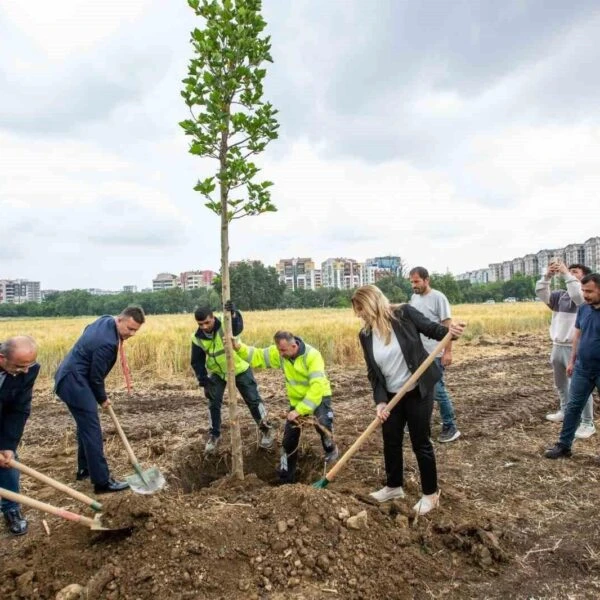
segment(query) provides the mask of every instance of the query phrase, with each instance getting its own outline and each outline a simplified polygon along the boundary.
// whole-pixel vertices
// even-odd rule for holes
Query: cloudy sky
[[[280,136],[260,158],[264,177],[274,181],[273,198],[279,212],[235,221],[231,231],[231,260],[257,258],[269,265],[284,257],[309,256],[319,262],[336,255],[359,259],[389,253],[401,255],[410,266],[422,264],[434,271],[458,272],[600,235],[600,4],[595,0],[508,0],[502,1],[448,0],[265,0],[263,9],[275,61],[268,72],[264,96],[279,110]],[[157,272],[219,268],[219,221],[192,189],[198,178],[211,174],[212,167],[187,153],[188,141],[177,123],[188,115],[179,93],[192,53],[188,33],[200,23],[183,0],[28,0],[2,0],[0,7],[0,277],[41,280],[43,288],[97,287],[116,290],[129,283],[148,288]]]

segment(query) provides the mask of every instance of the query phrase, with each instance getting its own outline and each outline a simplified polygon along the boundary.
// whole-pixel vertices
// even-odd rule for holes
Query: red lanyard
[[[126,385],[128,393],[131,394],[132,392],[132,385],[130,372],[126,356],[123,345],[123,341],[121,338],[119,341],[119,352],[122,370],[124,375]]]

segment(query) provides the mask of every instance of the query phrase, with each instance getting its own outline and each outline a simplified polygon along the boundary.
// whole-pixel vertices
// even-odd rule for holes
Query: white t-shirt
[[[413,294],[410,300],[410,304],[425,316],[432,321],[438,323],[451,318],[451,312],[450,305],[445,295],[441,292],[437,290],[432,289],[428,294]],[[425,349],[429,354],[436,347],[439,342],[420,334]]]
[[[385,378],[387,391],[393,393],[397,392],[411,376],[411,372],[408,368],[399,343],[394,333],[392,332],[389,345],[385,345],[385,339],[381,338],[375,330],[372,331],[373,345],[373,353],[375,361]],[[410,389],[414,389],[415,385]]]

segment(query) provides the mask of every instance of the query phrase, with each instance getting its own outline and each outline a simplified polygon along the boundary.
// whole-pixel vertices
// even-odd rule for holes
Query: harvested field
[[[112,395],[115,408],[143,466],[157,465],[167,477],[169,488],[153,496],[119,495],[98,497],[105,505],[103,520],[110,524],[131,523],[132,531],[117,534],[93,533],[80,526],[26,509],[31,531],[21,539],[0,533],[0,599],[52,599],[65,587],[75,583],[80,592],[62,598],[134,599],[263,599],[546,598],[600,598],[600,523],[597,517],[599,492],[598,436],[575,443],[573,459],[553,462],[540,457],[545,446],[554,442],[560,427],[543,419],[556,406],[546,336],[522,333],[481,344],[476,340],[456,347],[456,364],[446,373],[463,436],[452,444],[436,444],[442,498],[440,509],[415,521],[410,510],[420,493],[413,454],[407,450],[406,499],[379,506],[369,500],[368,493],[383,484],[381,437],[376,433],[325,491],[303,484],[279,487],[273,485],[278,453],[258,450],[255,426],[242,406],[246,480],[230,481],[227,435],[216,457],[203,457],[206,414],[204,400],[190,379],[137,390],[130,399],[121,391]],[[75,432],[65,407],[43,391],[37,393],[19,457],[23,462],[89,494],[89,483],[75,481]],[[333,384],[337,442],[346,450],[375,414],[364,369],[334,367],[328,370]],[[323,476],[318,436],[308,427],[302,437],[302,482],[309,483]],[[279,419],[286,406],[280,372],[257,372],[257,379],[272,416]],[[115,475],[131,473],[114,427],[103,417],[107,454]],[[23,475],[22,490],[39,499],[84,513],[79,504]],[[440,432],[436,411],[433,434]]]

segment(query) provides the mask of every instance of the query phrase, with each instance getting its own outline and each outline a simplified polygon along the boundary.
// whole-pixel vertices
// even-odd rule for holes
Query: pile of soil
[[[168,384],[140,391],[130,398],[116,392],[113,401],[143,466],[157,465],[166,477],[168,486],[150,497],[129,492],[97,497],[103,504],[101,522],[120,531],[99,532],[26,509],[31,531],[21,539],[0,533],[0,599],[29,599],[247,599],[505,598],[599,597],[600,538],[595,509],[598,500],[597,469],[593,464],[595,442],[577,443],[572,461],[546,461],[540,457],[545,442],[552,442],[558,430],[543,417],[556,404],[547,357],[548,345],[538,337],[516,337],[501,356],[497,346],[463,348],[463,362],[448,370],[448,381],[455,403],[462,438],[451,444],[436,444],[442,498],[440,508],[416,520],[411,508],[421,494],[413,453],[406,447],[406,498],[379,505],[367,494],[384,484],[380,434],[375,433],[326,490],[309,485],[323,477],[322,448],[312,427],[302,433],[299,484],[279,486],[275,473],[279,452],[258,449],[256,428],[243,406],[244,481],[228,477],[231,461],[226,430],[216,455],[204,456],[205,402],[195,388]],[[20,456],[23,462],[60,480],[71,483],[74,473],[75,437],[65,408],[38,392]],[[330,370],[334,390],[335,438],[343,452],[373,419],[372,401],[363,368]],[[283,423],[277,416],[286,406],[280,373],[258,373],[260,390],[281,432]],[[22,477],[23,493],[83,513],[90,510],[30,478]],[[116,475],[132,473],[115,431],[105,422],[106,452]],[[89,493],[89,483],[73,481],[73,487]]]

